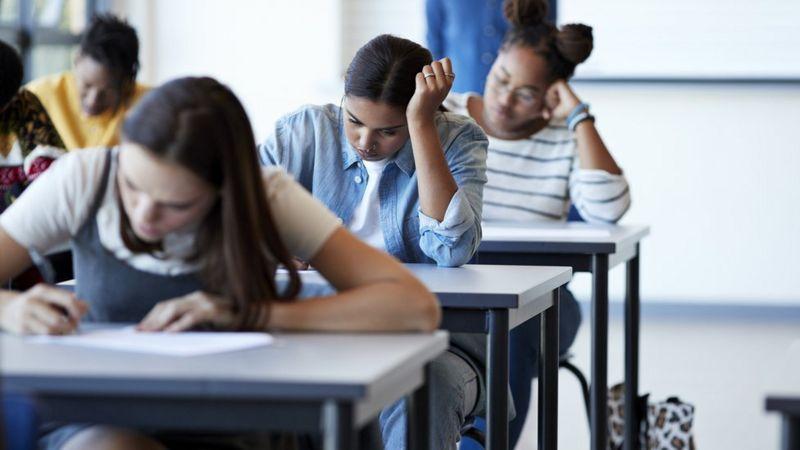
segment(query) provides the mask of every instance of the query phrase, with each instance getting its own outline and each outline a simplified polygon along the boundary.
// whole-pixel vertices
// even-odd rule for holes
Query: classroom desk
[[[428,419],[427,364],[448,347],[448,333],[440,331],[430,334],[277,334],[272,346],[221,354],[183,358],[82,348],[62,345],[34,343],[16,336],[0,335],[2,389],[30,394],[35,399],[43,420],[104,423],[126,426],[233,432],[274,431],[322,432],[325,450],[358,448],[357,431],[376,417],[382,409],[404,396],[411,395],[410,436],[419,440],[414,448],[427,448]]]
[[[567,223],[527,225],[499,223],[483,223],[483,236],[476,260],[480,264],[547,265],[571,266],[575,272],[588,272],[592,274],[591,339],[592,345],[590,410],[591,414],[591,450],[605,450],[607,446],[607,357],[608,335],[608,271],[620,263],[626,263],[625,342],[625,437],[625,450],[638,449],[638,434],[640,419],[635,407],[638,396],[638,369],[640,300],[639,293],[639,277],[640,241],[649,234],[649,226],[595,226],[579,223]]]
[[[571,279],[571,269],[567,267],[547,267],[468,265],[456,268],[447,268],[426,264],[405,264],[438,298],[443,309],[442,328],[452,332],[487,334],[486,382],[487,386],[487,450],[508,449],[508,424],[509,330],[539,315],[543,316],[541,348],[543,363],[540,367],[539,404],[540,417],[539,430],[540,450],[556,449],[557,443],[558,310],[558,289]],[[305,271],[300,273],[304,284],[327,285],[327,281],[316,271]],[[279,274],[279,279],[285,279],[285,274]]]
[[[782,414],[782,425],[781,450],[795,450],[800,449],[800,391],[792,395],[787,394],[779,395],[771,395],[766,397],[766,410]]]
[[[797,376],[800,372],[800,340],[796,340],[789,347],[780,364],[772,370],[769,376],[769,391],[765,402],[766,410],[782,414],[782,427],[781,450],[795,450],[800,449],[800,380]]]

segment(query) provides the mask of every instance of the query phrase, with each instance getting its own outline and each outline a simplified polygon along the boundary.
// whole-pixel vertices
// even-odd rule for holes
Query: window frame
[[[31,74],[36,73],[33,58],[33,51],[40,46],[72,47],[80,43],[81,34],[63,30],[55,26],[39,26],[34,16],[34,0],[18,0],[18,15],[13,21],[0,22],[0,38],[14,46],[19,50],[24,68],[24,78],[23,83],[30,81]],[[86,7],[86,23],[88,23],[93,15],[107,10],[106,1],[102,0],[84,0]],[[0,0],[1,3],[9,0]]]

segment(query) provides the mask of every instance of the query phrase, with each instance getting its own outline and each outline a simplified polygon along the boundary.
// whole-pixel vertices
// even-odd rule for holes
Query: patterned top
[[[16,139],[4,139],[0,146],[0,156],[7,158],[12,149],[14,141],[18,141],[22,149],[23,157],[32,151],[37,145],[43,145],[60,148],[66,148],[43,105],[35,95],[26,89],[21,89],[18,93],[0,113],[0,135],[7,136],[12,136]]]
[[[0,112],[0,213],[4,210],[24,189],[39,174],[47,169],[58,153],[54,148],[63,149],[65,145],[40,101],[34,94],[22,88],[18,93]],[[40,146],[50,147],[48,151],[34,151]]]

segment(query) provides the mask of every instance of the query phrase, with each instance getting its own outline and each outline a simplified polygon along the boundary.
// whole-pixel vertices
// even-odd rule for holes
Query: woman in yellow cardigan
[[[139,66],[138,58],[139,44],[136,32],[128,23],[112,15],[97,15],[92,20],[81,41],[79,51],[75,58],[73,70],[35,80],[27,85],[27,89],[38,97],[49,115],[68,150],[90,147],[113,146],[119,143],[119,128],[126,112],[131,108],[147,89],[135,81]]]

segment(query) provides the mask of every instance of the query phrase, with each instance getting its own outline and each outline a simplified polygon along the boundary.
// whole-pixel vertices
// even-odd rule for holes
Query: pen
[[[36,249],[30,248],[28,252],[34,265],[37,269],[45,283],[52,286],[56,284],[56,273],[51,262]],[[71,320],[69,313],[65,308],[59,305],[53,304],[51,305],[59,310],[67,320]]]
[[[38,251],[32,248],[28,251],[32,261],[46,284],[53,285],[56,283],[56,274],[51,262]]]

